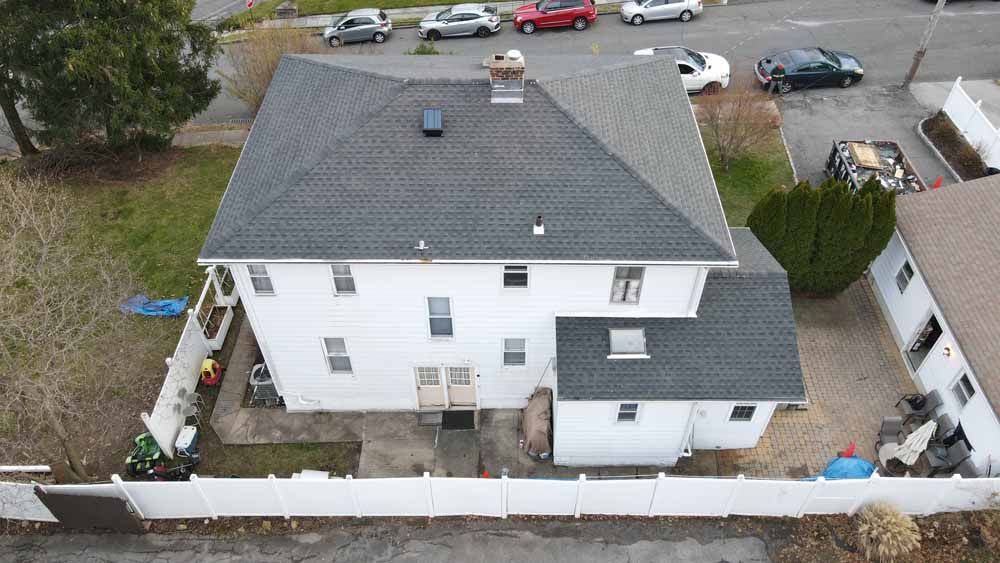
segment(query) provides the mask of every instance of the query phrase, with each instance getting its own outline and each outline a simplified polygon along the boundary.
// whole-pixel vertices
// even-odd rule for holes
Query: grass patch
[[[356,473],[361,447],[361,442],[305,444],[282,444],[239,446],[223,446],[215,436],[214,431],[208,430],[202,433],[202,441],[198,444],[202,455],[202,461],[197,468],[197,474],[204,476],[226,477],[233,475],[246,478],[255,477],[265,477],[271,474],[281,477],[290,477],[292,473],[307,469],[327,471],[332,475],[342,476]]]
[[[792,170],[778,129],[772,129],[770,136],[755,152],[733,161],[728,172],[722,169],[717,156],[711,148],[710,139],[705,138],[705,143],[728,223],[732,228],[745,226],[747,217],[759,199],[773,188],[782,185],[791,188],[794,184]]]

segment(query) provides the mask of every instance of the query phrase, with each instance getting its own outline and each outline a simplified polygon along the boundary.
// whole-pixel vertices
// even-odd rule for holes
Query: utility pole
[[[914,55],[912,64],[902,83],[902,87],[906,88],[914,78],[925,54],[933,34],[935,27],[946,4],[947,0],[937,0],[937,3],[931,15],[918,48]]]

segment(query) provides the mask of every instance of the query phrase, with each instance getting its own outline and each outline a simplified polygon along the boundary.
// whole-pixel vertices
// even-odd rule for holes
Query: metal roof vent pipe
[[[491,89],[491,103],[523,103],[524,93],[525,59],[519,50],[510,50],[503,54],[495,54],[488,57],[485,63],[489,70]]]
[[[423,135],[429,137],[439,137],[443,135],[443,116],[441,108],[427,108],[423,110]]]
[[[540,214],[536,216],[533,228],[533,234],[539,236],[544,235],[545,231],[543,220],[543,216]]]

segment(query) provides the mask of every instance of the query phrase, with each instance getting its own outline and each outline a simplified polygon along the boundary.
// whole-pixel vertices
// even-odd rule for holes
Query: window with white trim
[[[644,332],[644,328],[609,328],[610,353],[609,357],[621,356],[630,357],[646,355],[646,345]]]
[[[611,294],[611,302],[616,303],[638,303],[645,267],[616,267]]]
[[[323,346],[326,357],[329,370],[331,374],[353,374],[352,366],[344,338],[323,338]]]
[[[526,339],[522,338],[505,338],[503,341],[503,366],[522,366],[526,365]]]
[[[617,416],[616,421],[620,423],[626,422],[630,422],[632,423],[637,422],[637,418],[639,407],[639,403],[620,403],[618,406]]]
[[[472,382],[472,377],[471,368],[467,367],[448,367],[447,370],[449,385],[460,386],[469,386]]]
[[[440,386],[440,369],[437,367],[416,367],[416,373],[419,386]]]
[[[964,407],[975,394],[976,392],[968,375],[963,373],[953,385],[952,390],[959,403]]]
[[[260,295],[265,294],[274,294],[274,288],[266,267],[264,264],[248,264],[247,269],[250,280],[254,289],[255,294]]]
[[[914,272],[909,262],[905,261],[901,268],[897,273],[895,278],[897,286],[900,292],[903,293],[907,287],[914,274]]]
[[[432,337],[450,337],[454,335],[452,314],[449,297],[427,297],[429,321],[430,333]]]
[[[755,405],[735,405],[732,410],[728,421],[736,421],[747,422],[751,421],[755,413],[757,406]]]
[[[507,289],[524,289],[528,287],[528,267],[525,265],[505,265],[503,272],[503,287]]]
[[[332,264],[331,269],[335,293],[338,295],[357,295],[356,287],[350,265],[341,264]]]

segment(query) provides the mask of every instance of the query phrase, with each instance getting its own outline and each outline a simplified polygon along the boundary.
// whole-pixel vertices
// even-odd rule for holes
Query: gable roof
[[[806,398],[798,352],[793,311],[785,272],[748,229],[733,229],[732,233],[740,263],[738,269],[718,269],[711,271],[707,279],[696,318],[628,318],[556,317],[558,396],[559,400],[714,400],[803,402]],[[609,359],[609,330],[613,328],[640,328],[644,329],[648,359]]]
[[[198,260],[205,262],[264,260],[514,260],[732,263],[735,257],[711,171],[675,65],[658,57],[612,57],[595,64],[595,57],[545,57],[529,61],[524,104],[491,104],[487,72],[476,59],[451,57],[311,56],[285,56],[275,75]],[[421,112],[429,106],[443,109],[445,135],[435,139],[421,135]],[[538,213],[544,216],[546,235],[533,236],[531,223]],[[412,248],[422,239],[432,248],[422,254]],[[634,109],[647,112],[645,120],[631,117]]]
[[[997,296],[996,283],[1000,270],[1000,174],[898,198],[896,203],[897,227],[960,347],[996,412],[1000,416],[1000,350],[996,336],[1000,331],[1000,300]]]

